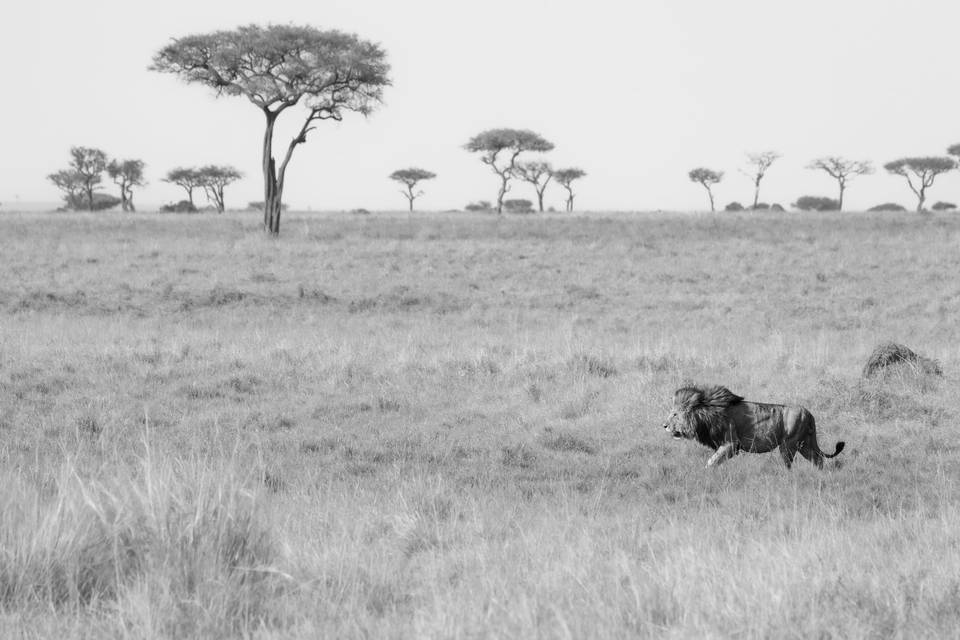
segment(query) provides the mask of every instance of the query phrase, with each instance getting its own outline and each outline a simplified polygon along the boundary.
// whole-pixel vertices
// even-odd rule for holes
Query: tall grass
[[[217,459],[190,463],[143,459],[137,467],[102,470],[93,477],[83,477],[75,466],[65,461],[54,486],[46,496],[10,474],[4,479],[7,487],[0,505],[0,604],[6,611],[31,608],[70,612],[88,608],[115,610],[120,628],[136,631],[141,637],[201,635],[206,636],[256,629],[270,618],[269,602],[282,583],[276,568],[277,550],[249,482],[234,464]]]

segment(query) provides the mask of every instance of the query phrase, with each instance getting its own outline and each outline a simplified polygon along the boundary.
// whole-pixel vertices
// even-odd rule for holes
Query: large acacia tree
[[[842,210],[845,191],[850,180],[855,176],[872,174],[874,170],[872,164],[868,161],[851,160],[835,156],[829,156],[814,160],[807,168],[813,170],[822,170],[837,181],[839,189],[838,210]]]
[[[279,234],[285,173],[296,146],[305,142],[309,133],[318,121],[328,120],[341,121],[345,111],[368,115],[382,100],[382,89],[390,84],[385,51],[377,44],[359,39],[357,35],[305,26],[281,25],[251,26],[178,38],[155,55],[150,69],[175,74],[187,82],[206,85],[216,90],[218,95],[244,96],[264,113],[266,124],[263,142],[262,165],[264,180],[264,227],[271,234]],[[299,131],[290,141],[279,165],[273,153],[274,125],[282,112],[302,103],[308,111]]]
[[[515,171],[519,155],[525,151],[546,152],[553,149],[554,145],[533,131],[503,128],[484,131],[473,137],[464,147],[468,151],[482,153],[481,161],[490,167],[500,178],[501,184],[497,198],[497,212],[502,213],[504,197],[509,190],[509,182]]]
[[[415,192],[416,186],[420,181],[432,179],[436,177],[435,173],[425,170],[417,168],[409,168],[395,171],[389,176],[390,179],[399,182],[406,187],[400,192],[407,198],[410,212],[414,212],[414,200],[425,192],[421,191]]]
[[[918,197],[917,212],[922,212],[926,197],[926,190],[932,186],[937,175],[948,172],[956,168],[957,164],[951,157],[916,157],[902,158],[885,164],[884,168],[892,174],[901,176],[906,178],[909,188]]]

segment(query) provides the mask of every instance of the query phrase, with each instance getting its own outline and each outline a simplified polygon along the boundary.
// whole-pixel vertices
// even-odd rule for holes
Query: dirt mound
[[[920,355],[904,345],[891,342],[887,342],[879,345],[873,350],[863,370],[863,377],[870,378],[891,367],[904,365],[912,368],[918,373],[930,375],[942,376],[943,372],[938,362]]]

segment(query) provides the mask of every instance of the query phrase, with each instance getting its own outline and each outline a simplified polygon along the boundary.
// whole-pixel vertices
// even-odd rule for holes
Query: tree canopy
[[[760,184],[766,173],[775,161],[781,157],[779,153],[774,151],[767,151],[756,153],[747,153],[747,159],[749,168],[742,170],[744,174],[751,178],[755,187],[755,194],[752,208],[756,210],[759,200]]]
[[[163,181],[177,185],[184,189],[188,196],[188,200],[191,206],[195,206],[193,198],[193,193],[196,188],[203,187],[204,182],[204,178],[196,168],[177,167],[169,171]]]
[[[905,178],[910,189],[918,198],[917,212],[922,212],[926,197],[926,190],[934,183],[936,176],[951,171],[957,167],[956,161],[948,157],[932,156],[914,157],[901,158],[887,163],[883,166],[889,173],[901,176]]]
[[[346,111],[368,115],[382,100],[382,89],[390,84],[385,51],[377,44],[359,39],[356,35],[334,30],[322,30],[309,26],[279,25],[249,25],[234,29],[178,38],[155,54],[151,70],[174,74],[187,82],[210,86],[220,95],[244,96],[265,114],[266,120],[262,159],[264,179],[264,227],[271,234],[279,233],[285,172],[296,146],[303,143],[316,122],[326,120],[340,121]],[[301,103],[307,108],[307,114],[298,133],[292,138],[279,165],[273,155],[273,132],[276,119],[283,111]]]
[[[464,146],[467,151],[481,153],[481,161],[489,166],[502,179],[497,201],[497,212],[502,213],[504,196],[509,190],[509,182],[514,173],[518,157],[522,152],[547,152],[553,149],[554,145],[535,132],[523,129],[500,128],[483,131],[469,140]],[[506,161],[497,162],[501,153],[505,154]]]

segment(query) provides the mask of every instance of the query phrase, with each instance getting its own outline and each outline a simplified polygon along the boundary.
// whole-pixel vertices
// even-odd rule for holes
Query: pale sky
[[[4,149],[0,157],[0,211],[19,201],[56,201],[60,195],[44,177],[67,165],[70,145],[101,147],[113,157],[144,159],[150,184],[134,195],[141,209],[182,198],[182,191],[160,179],[177,165],[232,164],[247,176],[227,190],[227,207],[263,199],[259,162],[263,115],[244,98],[215,98],[211,90],[147,70],[154,53],[174,37],[256,23],[291,23],[341,29],[381,43],[389,53],[393,82],[380,109],[367,119],[350,113],[342,123],[323,122],[296,151],[288,173],[284,199],[296,209],[402,209],[405,203],[387,174],[412,165],[437,172],[418,205],[425,209],[459,208],[471,200],[496,198],[496,177],[461,146],[475,133],[490,127],[532,128],[557,145],[548,158],[556,166],[580,166],[590,174],[578,184],[578,209],[703,209],[707,203],[702,188],[689,182],[686,171],[700,165],[727,172],[716,191],[718,203],[752,200],[752,184],[738,172],[748,151],[775,150],[783,154],[763,182],[761,200],[786,204],[805,194],[835,196],[835,183],[824,174],[803,169],[815,156],[834,154],[873,161],[879,172],[852,183],[846,199],[851,210],[891,200],[911,207],[915,202],[903,179],[883,172],[881,164],[904,155],[943,155],[948,145],[960,142],[960,43],[956,37],[960,6],[955,0],[594,0],[587,2],[524,0],[270,0],[132,2],[116,0],[39,0],[8,7],[0,26],[4,97],[0,105]],[[928,199],[960,202],[960,172],[938,178]],[[275,145],[284,146],[305,112],[287,110]],[[508,197],[536,198],[530,186],[517,183]],[[550,187],[546,203],[562,208],[563,190]]]

